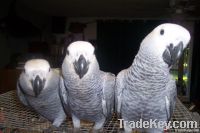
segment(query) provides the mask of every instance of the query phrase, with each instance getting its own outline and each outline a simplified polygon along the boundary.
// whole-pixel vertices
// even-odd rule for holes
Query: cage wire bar
[[[17,131],[21,133],[41,133],[46,129],[48,129],[51,125],[51,123],[47,121],[41,121],[38,114],[26,107],[21,104],[17,97],[16,91],[14,90],[0,95],[0,127],[3,132],[8,133],[15,131],[17,132]],[[183,105],[179,99],[177,99],[176,107],[172,118],[171,121],[192,121],[194,120],[192,116],[191,112],[189,112],[187,108]],[[119,121],[116,116],[115,113],[110,120],[106,121],[103,130],[104,133],[117,133],[123,131],[121,130],[124,130],[119,128]],[[59,131],[70,133],[73,131],[73,127],[72,122],[70,118],[66,118],[68,119],[60,126]],[[85,121],[81,122],[81,132],[84,133],[88,133],[91,129],[93,125],[93,123],[92,123]],[[178,131],[172,128],[164,132],[166,132],[173,133]],[[199,121],[198,123],[198,129],[199,127]],[[134,133],[136,132],[135,130]]]

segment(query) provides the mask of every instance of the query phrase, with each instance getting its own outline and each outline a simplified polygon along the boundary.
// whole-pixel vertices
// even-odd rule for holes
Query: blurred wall
[[[0,32],[0,68],[4,67],[7,63],[8,64],[10,57],[11,52],[7,44],[7,42],[6,35]]]
[[[71,23],[76,22],[82,23],[86,24],[86,26],[83,33],[84,33],[85,40],[96,40],[97,38],[97,25],[96,18],[90,17],[86,18],[88,17],[84,18],[78,17],[69,17],[68,19],[67,17],[66,29],[66,33],[69,32],[68,29]]]

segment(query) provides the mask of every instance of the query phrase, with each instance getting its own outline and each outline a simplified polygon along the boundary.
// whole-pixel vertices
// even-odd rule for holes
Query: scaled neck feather
[[[128,76],[127,78],[129,83],[136,87],[131,88],[137,91],[138,90],[142,90],[146,91],[147,89],[155,92],[156,91],[157,91],[164,88],[165,83],[167,83],[170,79],[169,69],[167,65],[163,62],[159,60],[159,59],[148,53],[149,52],[143,49],[140,49],[134,60],[132,64],[128,70]]]

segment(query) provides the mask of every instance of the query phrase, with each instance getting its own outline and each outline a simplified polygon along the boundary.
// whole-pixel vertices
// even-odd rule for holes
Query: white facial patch
[[[156,56],[161,58],[162,60],[162,55],[163,53],[166,49],[168,47],[171,45],[174,47],[178,46],[178,43],[179,45],[181,41],[183,44],[183,49],[187,46],[190,40],[190,34],[188,30],[181,26],[176,24],[169,23],[165,23],[158,26],[150,33],[144,38],[141,45],[142,49],[146,49],[146,51],[150,51],[151,53],[152,54]]]
[[[48,62],[49,61],[47,61],[43,59],[34,59],[30,60],[26,62],[24,67],[25,71],[25,73],[32,77],[33,78],[37,75],[38,75],[44,78],[47,74],[49,72],[50,66]]]
[[[183,48],[185,48],[189,42],[191,37],[190,38],[190,34],[188,30],[181,26],[176,24],[168,23],[164,23],[166,24],[162,24],[156,27],[153,31],[154,32],[158,35],[160,35],[159,40],[164,42],[167,45],[171,43],[175,46],[181,42],[182,40],[183,44]],[[161,34],[161,29],[162,31],[163,34]]]
[[[77,41],[72,43],[68,46],[68,48],[69,54],[77,60],[81,54],[86,58],[88,58],[93,55],[94,51],[94,48],[91,43],[84,41]]]

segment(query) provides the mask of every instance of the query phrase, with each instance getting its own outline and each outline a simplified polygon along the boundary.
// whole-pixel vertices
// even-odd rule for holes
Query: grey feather
[[[94,128],[95,130],[99,130],[103,125],[106,119],[110,117],[113,111],[114,103],[114,97],[115,77],[113,74],[104,72],[99,69],[99,65],[93,52],[93,46],[86,42],[79,41],[72,44],[68,47],[69,55],[67,54],[63,62],[62,67],[62,73],[64,81],[64,85],[62,85],[61,89],[60,94],[62,98],[61,99],[65,105],[64,106],[66,111],[69,109],[72,116],[73,123],[75,128],[80,128],[80,120],[87,120],[95,123]],[[88,70],[85,69],[83,75],[77,75],[83,68],[87,68]],[[83,66],[77,67],[78,63],[85,63],[81,65],[88,65],[88,67]],[[70,52],[69,47],[71,48],[74,47]],[[89,47],[86,50],[85,47]],[[74,70],[78,68],[80,70]],[[73,56],[78,56],[76,57]]]
[[[171,104],[176,102],[172,99],[172,95],[176,98],[176,88],[170,88],[170,86],[175,86],[175,84],[170,84],[169,88],[167,87],[169,82],[171,81],[171,77],[168,70],[168,66],[164,67],[165,65],[160,62],[157,64],[161,64],[161,66],[157,66],[152,64],[147,64],[147,58],[142,58],[139,53],[135,58],[134,63],[133,61],[134,66],[124,71],[117,76],[116,90],[118,95],[117,95],[119,103],[117,103],[118,109],[118,113],[122,112],[121,113],[122,119],[130,121],[138,121],[141,119],[147,121],[156,119],[160,121],[168,121],[171,115],[174,108]],[[160,131],[161,129],[150,130],[154,131]],[[170,102],[166,101],[165,95]],[[149,131],[145,129],[146,132],[151,132],[149,129]],[[141,71],[142,68],[146,68]],[[123,76],[120,74],[124,74]],[[153,60],[148,61],[154,61]]]
[[[126,70],[124,70],[120,72],[117,76],[116,80],[115,95],[115,110],[118,114],[118,116],[121,112],[121,107],[122,97],[122,93],[124,89],[123,80],[124,78],[123,77],[125,74]]]
[[[37,97],[34,96],[33,90],[30,82],[23,71],[21,75],[20,75],[17,87],[18,95],[18,96],[20,100],[24,105],[29,107],[33,109],[42,116],[44,117],[53,123],[54,126],[59,127],[65,119],[66,117],[65,113],[61,104],[58,91],[59,91],[59,79],[60,77],[58,73],[53,70],[51,70],[50,73],[51,73],[49,77],[46,80],[46,86],[44,90],[42,90],[41,94]]]
[[[59,90],[59,94],[61,101],[62,104],[65,112],[66,114],[70,115],[70,111],[68,103],[68,96],[64,82],[62,77],[60,77],[60,79],[59,86],[60,86]]]
[[[177,95],[176,89],[176,85],[174,80],[170,80],[170,84],[169,82],[167,88],[169,88],[170,92],[169,94],[165,96],[166,101],[166,105],[167,117],[168,122],[172,116],[174,108],[175,108],[176,101]]]
[[[180,55],[179,53],[172,54],[175,52],[181,52],[187,45],[190,39],[190,35],[188,31],[184,28],[178,25],[172,24],[162,24],[154,29],[152,32],[145,37],[140,46],[140,48],[131,66],[127,69],[122,71],[117,75],[116,82],[116,87],[115,92],[117,112],[120,113],[122,118],[126,121],[138,121],[141,119],[145,121],[155,120],[168,122],[172,116],[176,101],[177,96],[176,89],[176,85],[174,80],[169,72],[172,59],[168,60],[169,62],[165,60],[169,57],[175,59],[179,59]],[[142,129],[142,131],[153,133],[159,133],[164,131],[163,128],[159,129],[154,128],[150,129]],[[164,54],[163,53],[170,48],[172,53]],[[126,132],[131,132],[130,128],[126,126],[125,129]],[[175,47],[179,50],[174,50]]]
[[[112,115],[112,114],[114,110],[114,96],[115,80],[115,75],[111,73],[103,73],[104,76],[102,76],[103,80],[103,97],[102,99],[104,115],[107,117],[111,115]]]
[[[79,80],[77,76],[77,78],[72,75],[74,74],[69,71],[63,74],[64,75],[64,79],[65,89],[67,89],[68,94],[68,98],[67,99],[66,96],[66,91],[62,88],[61,88],[64,93],[62,91],[63,103],[67,103],[65,101],[68,99],[68,103],[72,112],[76,114],[80,119],[84,119],[94,121],[99,119],[105,115],[107,115],[102,113],[102,100],[105,100],[106,104],[106,112],[110,111],[111,107],[107,107],[112,104],[113,106],[114,98],[114,91],[115,77],[114,79],[112,74],[112,76],[108,74],[101,72],[103,71],[96,70],[96,72],[86,77],[80,81]],[[66,68],[64,62],[62,70]]]
[[[29,106],[30,107],[30,105],[28,103],[28,102],[25,97],[21,89],[19,82],[17,82],[17,94],[19,98],[20,102],[22,102],[25,106]]]

